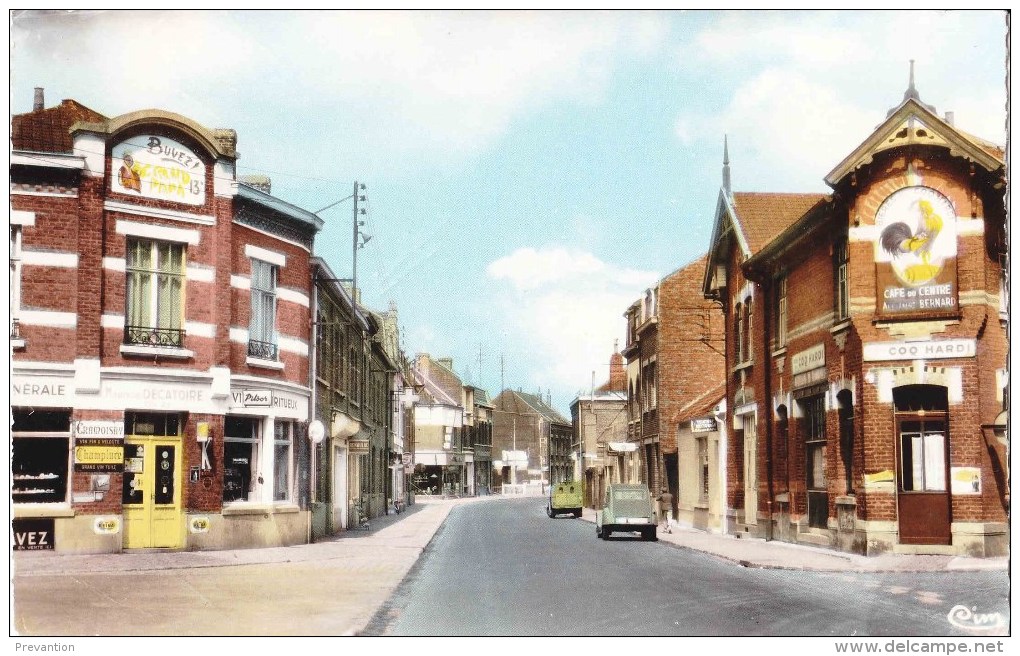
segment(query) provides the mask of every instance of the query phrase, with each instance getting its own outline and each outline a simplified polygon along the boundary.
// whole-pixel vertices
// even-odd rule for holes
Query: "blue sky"
[[[703,11],[601,12],[301,12],[225,11],[133,12],[84,10],[16,16],[11,31],[11,112],[30,111],[34,87],[44,87],[48,107],[70,97],[108,116],[146,108],[161,108],[188,116],[207,126],[238,130],[239,174],[269,174],[275,195],[313,211],[350,194],[354,180],[367,184],[366,232],[373,238],[358,255],[358,278],[366,304],[381,310],[397,302],[406,352],[453,357],[456,371],[495,394],[502,385],[552,393],[553,405],[565,412],[577,393],[606,380],[614,339],[623,343],[623,311],[648,285],[706,252],[720,183],[723,134],[729,138],[734,190],[826,192],[823,177],[899,104],[907,85],[909,60],[916,59],[916,84],[923,101],[954,114],[958,128],[1005,145],[1006,33],[1002,11],[707,12]],[[352,218],[350,200],[322,213],[326,223],[315,247],[339,275],[350,275]]]

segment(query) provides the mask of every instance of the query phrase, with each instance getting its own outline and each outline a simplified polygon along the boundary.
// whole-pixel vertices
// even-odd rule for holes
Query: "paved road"
[[[603,636],[620,635],[643,636],[972,636],[976,633],[955,627],[946,618],[957,604],[986,613],[1000,612],[1009,626],[1008,578],[1000,571],[889,573],[795,571],[738,567],[709,555],[623,535],[604,541],[596,539],[592,523],[564,517],[552,521],[544,515],[543,499],[522,499],[489,504],[462,505],[456,509],[394,595],[363,633],[369,635],[435,636]]]

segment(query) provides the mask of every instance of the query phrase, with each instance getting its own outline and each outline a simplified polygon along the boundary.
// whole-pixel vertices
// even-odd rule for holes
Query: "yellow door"
[[[172,437],[130,437],[125,440],[125,458],[123,482],[124,547],[128,549],[141,548],[179,548],[182,544],[181,479],[180,475],[181,449],[180,439]]]

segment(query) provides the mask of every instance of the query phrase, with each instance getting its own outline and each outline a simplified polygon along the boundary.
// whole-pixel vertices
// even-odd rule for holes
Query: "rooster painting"
[[[934,278],[941,269],[940,265],[931,263],[933,245],[943,226],[943,219],[934,209],[930,202],[922,199],[916,202],[919,212],[919,217],[915,231],[908,224],[901,221],[889,224],[880,235],[880,245],[894,260],[913,254],[920,262],[905,266],[902,273],[907,284],[920,284]]]

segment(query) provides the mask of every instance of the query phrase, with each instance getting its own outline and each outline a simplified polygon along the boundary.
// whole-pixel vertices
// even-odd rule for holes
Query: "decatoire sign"
[[[878,314],[885,316],[911,314],[951,314],[957,311],[957,277],[956,273],[957,239],[956,212],[949,199],[929,187],[915,186],[898,190],[884,200],[876,215],[877,234],[875,252]]]
[[[193,205],[203,205],[205,201],[205,165],[195,153],[175,140],[160,136],[138,135],[113,147],[112,166],[112,188],[114,192],[148,198],[173,201]]]

